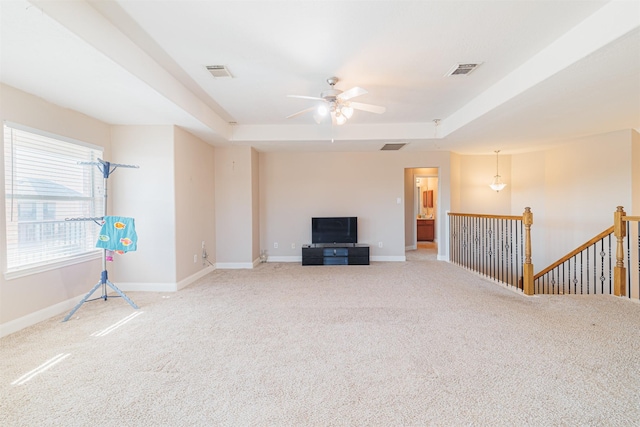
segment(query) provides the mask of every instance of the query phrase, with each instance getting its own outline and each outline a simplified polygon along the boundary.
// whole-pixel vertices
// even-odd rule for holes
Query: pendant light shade
[[[496,155],[496,174],[491,184],[490,183],[490,188],[495,191],[498,192],[505,188],[507,183],[503,183],[499,174],[498,165],[498,154],[501,150],[497,150],[495,151]]]

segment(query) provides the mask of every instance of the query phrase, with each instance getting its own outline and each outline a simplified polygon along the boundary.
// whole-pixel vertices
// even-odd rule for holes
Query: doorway
[[[437,231],[439,218],[438,202],[439,198],[439,168],[425,168],[410,168],[405,170],[407,202],[405,209],[405,245],[406,251],[416,251],[437,254],[438,235]]]

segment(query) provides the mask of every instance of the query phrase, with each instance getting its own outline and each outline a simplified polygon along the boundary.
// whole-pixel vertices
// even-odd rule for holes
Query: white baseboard
[[[437,258],[437,260],[440,261],[449,261],[449,259],[447,255],[439,255],[438,253]]]
[[[203,269],[202,269],[190,276],[184,279],[177,283],[177,290],[180,290],[184,288],[213,271],[216,269],[212,266],[209,266]]]
[[[190,276],[176,283],[174,282],[161,283],[155,282],[114,282],[115,286],[124,292],[175,292],[185,287],[216,269],[212,266],[207,267],[202,269]]]
[[[267,262],[302,262],[302,257],[300,256],[269,256],[267,260]]]
[[[406,256],[371,256],[370,261],[394,262],[402,262],[406,261]]]
[[[176,292],[178,288],[177,287],[177,283],[173,282],[162,283],[154,282],[113,282],[113,284],[123,292]],[[110,295],[114,291],[109,291]]]
[[[269,256],[268,262],[287,262],[302,263],[302,256]],[[406,261],[406,256],[370,256],[370,261],[382,261],[401,262]]]
[[[0,325],[0,338],[35,324],[71,310],[82,298],[85,293],[74,298],[58,303],[22,317]],[[160,283],[120,282],[112,282],[116,287],[125,293],[137,291],[150,292],[175,292],[182,289],[209,273],[215,270],[211,265],[186,278],[177,283]],[[108,289],[110,295],[115,294],[111,289]]]
[[[0,337],[3,337],[40,322],[69,311],[81,300],[82,296],[78,296],[61,302],[13,320],[2,324],[0,324]]]
[[[405,247],[405,251],[410,250],[417,250],[417,245],[410,245],[412,246],[407,246]]]
[[[252,262],[246,262],[244,263],[216,263],[216,269],[250,269],[254,268],[254,263]]]

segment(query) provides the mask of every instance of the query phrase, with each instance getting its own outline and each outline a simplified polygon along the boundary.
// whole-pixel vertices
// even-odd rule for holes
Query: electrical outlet
[[[381,248],[383,247],[383,242],[378,242],[378,247]]]
[[[273,249],[278,249],[278,242],[274,242],[273,247],[275,248]]]
[[[292,249],[295,249],[295,243],[292,243],[291,246]]]
[[[198,254],[194,254],[193,258],[193,262],[196,263],[197,263],[198,258],[197,255]]]
[[[206,248],[205,247],[205,241],[202,241],[202,249]]]

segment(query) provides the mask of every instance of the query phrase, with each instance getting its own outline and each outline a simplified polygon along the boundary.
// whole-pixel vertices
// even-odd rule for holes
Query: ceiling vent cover
[[[381,151],[395,151],[399,150],[407,144],[405,143],[386,143],[381,149]]]
[[[482,63],[467,63],[463,64],[457,64],[444,76],[463,75],[467,75],[469,74],[477,68]]]
[[[211,66],[206,66],[207,70],[216,78],[231,78],[233,77],[226,67],[227,66],[221,65],[209,65]]]

